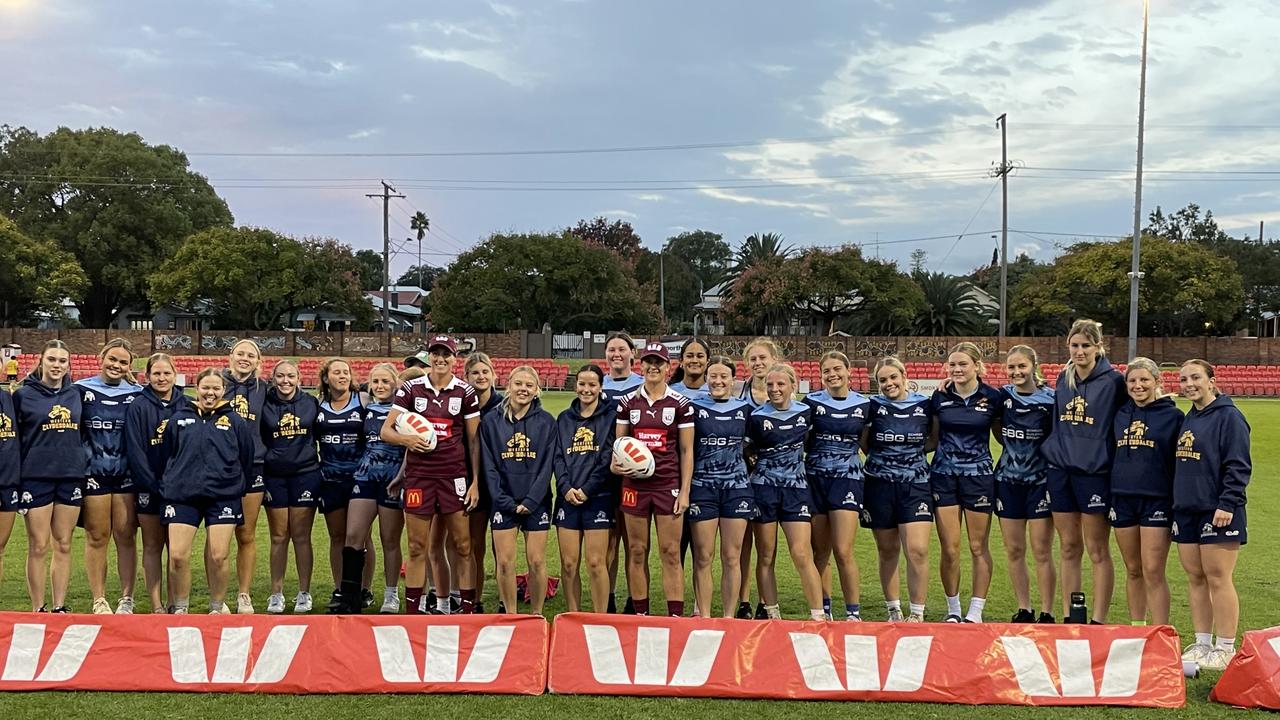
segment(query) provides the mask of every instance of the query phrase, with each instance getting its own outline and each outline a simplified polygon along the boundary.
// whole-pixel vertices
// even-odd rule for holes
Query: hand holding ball
[[[435,449],[437,442],[437,438],[433,424],[426,418],[418,413],[410,412],[401,412],[395,423],[396,432],[404,435],[417,437],[425,441],[427,446],[421,449],[413,448],[422,452],[429,452]]]
[[[613,463],[617,466],[623,468],[630,477],[649,478],[654,474],[655,462],[653,454],[645,444],[631,436],[618,437],[613,446]]]

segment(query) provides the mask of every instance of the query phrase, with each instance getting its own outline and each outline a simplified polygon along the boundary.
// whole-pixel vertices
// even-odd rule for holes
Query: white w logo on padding
[[[42,624],[15,624],[4,670],[0,680],[9,681],[64,682],[74,677],[79,671],[101,628],[97,625],[70,625],[63,632],[42,670],[37,675],[38,663],[44,644],[46,626]]]
[[[212,676],[208,673],[203,635],[198,627],[169,627],[168,631],[172,678],[174,682],[186,684],[220,683],[233,684],[266,684],[280,682],[289,670],[300,643],[307,629],[306,625],[285,625],[272,628],[253,666],[252,672],[248,672],[249,658],[253,631],[253,627],[227,627],[222,629]]]
[[[427,625],[426,648],[423,669],[420,675],[406,628],[402,626],[374,626],[373,632],[383,679],[395,683],[493,683],[499,675],[515,630],[511,625],[486,626],[481,629],[462,673],[458,675],[460,627],[456,625]]]
[[[674,673],[668,678],[669,629],[658,627],[637,627],[634,679],[629,676],[618,631],[615,627],[606,625],[584,625],[583,630],[593,675],[598,683],[612,685],[663,685],[679,687],[694,687],[706,684],[723,639],[724,631],[710,630],[695,630],[690,632]]]
[[[1051,679],[1045,659],[1034,641],[1027,637],[1003,636],[1001,640],[1021,690],[1028,696],[1039,697],[1129,697],[1137,692],[1141,671],[1141,662],[1146,643],[1144,638],[1118,639],[1112,641],[1104,667],[1101,688],[1095,690],[1090,644],[1086,639],[1060,639],[1056,641],[1058,673],[1061,687],[1061,693]]]
[[[912,692],[921,689],[933,636],[911,636],[898,639],[885,681],[881,685],[878,652],[878,639],[871,635],[848,635],[844,636],[845,654],[845,677],[843,685],[833,659],[823,636],[811,633],[791,632],[790,637],[793,650],[805,684],[810,690],[834,692],[843,691],[869,691]]]

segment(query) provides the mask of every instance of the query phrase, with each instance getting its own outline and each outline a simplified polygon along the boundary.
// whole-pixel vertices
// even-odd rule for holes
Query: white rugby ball
[[[420,436],[426,439],[429,446],[428,451],[436,449],[437,438],[434,426],[427,418],[420,414],[413,412],[406,412],[402,411],[396,419],[395,430],[400,434],[412,436]]]
[[[637,472],[638,477],[648,478],[653,475],[655,468],[655,460],[653,454],[643,442],[631,436],[624,436],[617,438],[613,446],[613,458],[615,463],[620,466]]]

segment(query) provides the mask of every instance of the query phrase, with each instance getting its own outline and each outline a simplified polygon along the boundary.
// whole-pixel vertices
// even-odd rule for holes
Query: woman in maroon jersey
[[[426,577],[428,549],[433,517],[438,515],[447,526],[449,538],[458,557],[458,572],[463,614],[474,612],[475,582],[469,524],[466,513],[475,509],[478,501],[477,469],[480,465],[478,431],[480,423],[480,408],[474,389],[453,375],[456,362],[456,343],[450,336],[439,335],[432,338],[428,347],[428,375],[404,383],[394,396],[393,405],[381,432],[382,440],[407,448],[402,498],[409,541],[406,565],[406,605],[410,614],[421,613],[420,604]],[[394,430],[398,418],[407,411],[421,415],[434,425],[437,442],[434,449],[428,450],[428,442],[420,436],[401,435]]]
[[[611,471],[622,477],[621,504],[628,543],[627,559],[629,587],[636,614],[648,615],[650,516],[656,525],[668,615],[683,616],[684,576],[680,561],[681,517],[687,507],[694,462],[694,410],[688,399],[668,387],[666,380],[669,358],[667,348],[660,343],[649,343],[641,356],[644,384],[618,401],[616,436],[631,435],[645,444],[654,455],[655,467],[652,477],[644,478],[612,463]]]

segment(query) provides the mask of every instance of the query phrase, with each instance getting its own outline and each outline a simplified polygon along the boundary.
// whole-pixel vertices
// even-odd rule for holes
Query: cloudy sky
[[[862,244],[870,253],[905,260],[914,249],[925,249],[932,269],[961,273],[989,260],[1000,221],[1000,191],[989,171],[1000,158],[999,114],[1008,112],[1010,159],[1023,167],[1010,181],[1010,248],[1048,259],[1075,236],[1124,234],[1131,230],[1142,0],[870,0],[776,3],[572,0],[387,2],[233,0],[199,3],[0,0],[0,121],[40,130],[107,125],[181,148],[228,201],[238,221],[294,234],[334,236],[359,248],[381,247],[381,203],[367,198],[385,177],[407,197],[392,204],[392,238],[406,238],[412,211],[427,211],[434,229],[423,250],[438,264],[492,232],[551,230],[600,214],[631,221],[651,249],[676,232],[700,228],[719,232],[734,244],[751,232],[778,232],[797,245]],[[1233,234],[1256,236],[1259,219],[1280,235],[1280,103],[1273,40],[1280,35],[1280,14],[1270,0],[1153,0],[1144,211],[1194,202],[1211,209]]]

